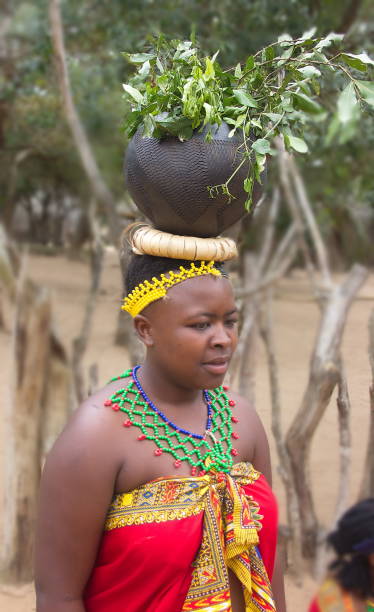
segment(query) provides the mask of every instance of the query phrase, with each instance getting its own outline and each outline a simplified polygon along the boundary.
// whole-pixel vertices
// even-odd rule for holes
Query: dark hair
[[[145,280],[151,280],[154,276],[158,277],[163,273],[177,270],[181,266],[189,268],[191,264],[191,261],[180,259],[176,259],[146,255],[132,255],[127,270],[125,281],[125,289],[128,294],[137,286]],[[222,262],[215,262],[214,267],[224,273],[223,264]],[[194,265],[199,266],[201,262],[196,260]]]
[[[336,530],[328,536],[328,542],[334,549],[339,557],[329,566],[337,581],[344,590],[364,599],[373,595],[373,589],[368,554],[374,553],[374,498],[369,498],[354,505],[340,518]]]

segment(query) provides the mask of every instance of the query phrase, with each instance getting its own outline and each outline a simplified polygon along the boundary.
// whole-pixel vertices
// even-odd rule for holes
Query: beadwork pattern
[[[160,278],[153,277],[151,282],[146,280],[133,289],[124,300],[121,309],[126,311],[133,317],[140,313],[144,308],[152,302],[164,297],[169,289],[173,286],[188,279],[209,274],[215,276],[221,276],[221,272],[214,266],[214,260],[207,263],[203,262],[197,267],[193,261],[189,269],[182,266],[179,267],[179,272],[169,271],[167,276],[161,273]]]
[[[122,411],[128,416],[123,423],[124,427],[136,426],[141,432],[138,436],[138,441],[151,440],[158,446],[153,452],[156,457],[168,452],[174,459],[174,468],[181,467],[183,460],[191,465],[191,475],[203,475],[208,471],[229,472],[233,464],[233,457],[238,456],[238,451],[232,447],[232,439],[238,439],[239,435],[232,430],[232,423],[238,423],[238,418],[232,415],[231,407],[235,405],[234,400],[229,400],[224,387],[219,387],[213,390],[204,391],[204,397],[207,404],[207,418],[206,431],[204,435],[196,434],[180,427],[171,422],[153,403],[144,392],[137,377],[137,373],[139,366],[128,370],[118,377],[112,378],[110,382],[121,379],[130,378],[130,383],[126,387],[116,390],[104,404],[116,411]]]

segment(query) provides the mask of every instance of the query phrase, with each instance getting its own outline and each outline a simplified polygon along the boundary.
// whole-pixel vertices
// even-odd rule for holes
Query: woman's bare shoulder
[[[111,396],[122,384],[116,381],[106,385],[85,399],[73,412],[51,450],[49,456],[57,455],[64,458],[65,462],[69,463],[83,457],[94,454],[97,461],[102,454],[109,459],[111,455],[115,461],[116,445],[115,441],[121,428],[118,427],[118,415],[106,403]]]
[[[228,392],[229,400],[234,400],[235,404],[232,408],[233,413],[237,412],[240,417],[244,419],[244,421],[252,425],[253,423],[258,422],[262,422],[255,408],[248,399],[236,392],[229,390]]]

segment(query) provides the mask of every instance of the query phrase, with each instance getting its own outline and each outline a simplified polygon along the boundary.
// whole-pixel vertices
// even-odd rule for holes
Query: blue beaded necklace
[[[192,437],[198,439],[203,439],[204,435],[197,434],[184,429],[180,428],[165,416],[156,406],[148,396],[142,387],[140,382],[137,376],[137,373],[141,366],[137,365],[132,371],[132,376],[136,386],[144,400],[148,405],[151,408],[173,429],[181,433]],[[203,390],[203,395],[207,408],[207,415],[206,432],[210,431],[212,424],[211,416],[212,414],[212,407],[210,398],[208,392],[205,390]]]
[[[123,423],[124,428],[134,426],[140,429],[139,441],[150,440],[154,442],[157,447],[154,451],[154,456],[159,456],[166,452],[174,457],[174,467],[179,468],[184,461],[190,464],[192,475],[203,475],[209,470],[221,472],[229,472],[233,463],[233,457],[238,456],[238,451],[232,447],[232,439],[239,439],[238,433],[232,431],[232,423],[238,423],[238,418],[232,415],[231,407],[235,406],[235,400],[229,400],[226,393],[227,387],[219,387],[213,390],[204,390],[203,395],[207,408],[206,430],[203,436],[179,427],[169,419],[157,407],[143,389],[137,374],[140,366],[125,371],[121,376],[112,378],[110,382],[129,377],[130,381],[126,387],[118,389],[104,404],[111,407],[115,411],[121,411],[127,414],[127,418]]]

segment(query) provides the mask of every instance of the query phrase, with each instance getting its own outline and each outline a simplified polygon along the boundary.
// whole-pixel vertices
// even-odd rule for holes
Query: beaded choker
[[[232,431],[232,423],[238,423],[238,418],[232,415],[231,409],[235,404],[234,400],[229,400],[226,393],[228,387],[219,387],[213,390],[203,391],[203,395],[207,408],[206,432],[202,435],[194,433],[179,427],[167,418],[155,405],[147,395],[141,385],[137,375],[140,365],[128,370],[118,377],[112,378],[110,382],[126,378],[132,378],[127,386],[116,391],[104,404],[114,410],[126,413],[127,417],[123,423],[124,427],[136,427],[140,430],[138,441],[152,440],[157,447],[154,451],[154,456],[160,456],[164,453],[169,453],[174,459],[174,467],[179,468],[184,461],[190,464],[192,475],[204,475],[206,471],[229,472],[233,464],[233,457],[238,456],[238,451],[232,447],[232,439],[238,439],[239,435]]]

